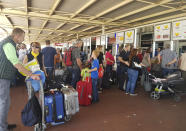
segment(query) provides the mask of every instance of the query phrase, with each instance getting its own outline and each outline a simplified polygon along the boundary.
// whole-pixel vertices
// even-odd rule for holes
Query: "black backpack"
[[[25,106],[21,113],[22,123],[26,126],[33,126],[38,123],[41,123],[42,121],[42,112],[41,107],[36,96],[34,95],[28,102]]]
[[[72,79],[72,73],[67,69],[66,68],[62,77],[62,80],[64,84],[70,84]]]

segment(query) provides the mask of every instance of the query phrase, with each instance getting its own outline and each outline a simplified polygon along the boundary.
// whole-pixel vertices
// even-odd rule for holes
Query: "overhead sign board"
[[[154,31],[155,41],[165,41],[170,40],[171,34],[171,23],[167,23],[165,24],[157,25],[154,27]]]
[[[125,34],[125,43],[134,43],[134,32],[136,31],[132,30],[128,30],[130,31],[126,31]]]
[[[173,40],[186,40],[186,20],[182,20],[184,21],[179,21],[173,22],[173,32],[172,37],[173,35]]]
[[[100,45],[101,43],[101,39],[99,35],[97,38],[96,36],[96,45]]]
[[[91,37],[86,39],[87,42],[87,46],[90,46],[91,44]]]
[[[116,34],[116,43],[118,44],[122,44],[124,41],[124,32],[120,32]]]
[[[55,46],[63,46],[67,44],[68,43],[55,43]]]

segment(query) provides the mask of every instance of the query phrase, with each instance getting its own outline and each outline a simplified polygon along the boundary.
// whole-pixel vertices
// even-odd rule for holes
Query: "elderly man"
[[[18,28],[15,28],[12,32],[11,36],[9,36],[0,42],[0,84],[0,131],[7,131],[7,129],[15,128],[17,126],[15,125],[7,125],[7,119],[10,103],[10,94],[9,96],[10,88],[10,83],[12,79],[14,79],[16,71],[17,68],[18,70],[18,71],[22,72],[28,76],[30,76],[32,79],[39,80],[39,75],[35,75],[33,74],[29,71],[25,69],[19,60],[16,53],[16,44],[19,44],[23,42],[24,41],[25,33],[22,29]]]
[[[175,64],[176,64],[177,60],[177,57],[176,52],[170,50],[170,44],[166,44],[165,47],[165,49],[161,51],[158,55],[158,58],[159,64],[161,60],[160,60],[162,56],[162,60],[161,64],[163,76],[165,76],[169,74],[174,72],[174,68],[175,69],[177,68]]]
[[[80,40],[76,40],[76,41],[72,50],[72,77],[71,86],[72,84],[73,88],[76,88],[76,84],[80,79],[80,71],[82,68],[82,64],[80,56],[80,53],[83,42]]]

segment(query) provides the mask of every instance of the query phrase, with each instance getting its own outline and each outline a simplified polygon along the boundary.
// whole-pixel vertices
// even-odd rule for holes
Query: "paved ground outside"
[[[148,93],[145,93],[142,88],[138,88],[139,96],[131,96],[127,95],[123,92],[118,89],[113,87],[114,88],[104,90],[104,92],[100,96],[100,102],[86,107],[80,107],[80,112],[73,116],[70,122],[58,126],[52,127],[47,128],[47,131],[108,131],[186,131],[186,97],[183,96],[181,102],[176,102],[170,97],[164,97],[157,101],[151,100]],[[25,86],[19,86],[15,88],[11,88],[11,105],[8,118],[8,123],[15,123],[19,126],[13,131],[33,131],[33,127],[24,127],[21,121],[21,111],[26,103],[27,101],[27,92]]]

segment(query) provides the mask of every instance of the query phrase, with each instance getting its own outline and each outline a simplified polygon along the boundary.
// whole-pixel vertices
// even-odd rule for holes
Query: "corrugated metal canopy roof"
[[[26,38],[25,42],[29,43],[33,41],[37,41],[41,42],[47,40],[45,39],[50,39],[54,42],[62,42],[65,40],[70,40],[76,38],[76,34],[79,34],[80,37],[84,36],[98,35],[101,31],[102,25],[105,25],[106,32],[115,29],[120,29],[147,24],[179,17],[186,15],[186,0],[1,0],[0,3],[1,10],[0,11],[0,27],[6,29],[7,31],[0,30],[0,35],[10,33],[10,29],[17,27],[23,28],[26,32]]]

